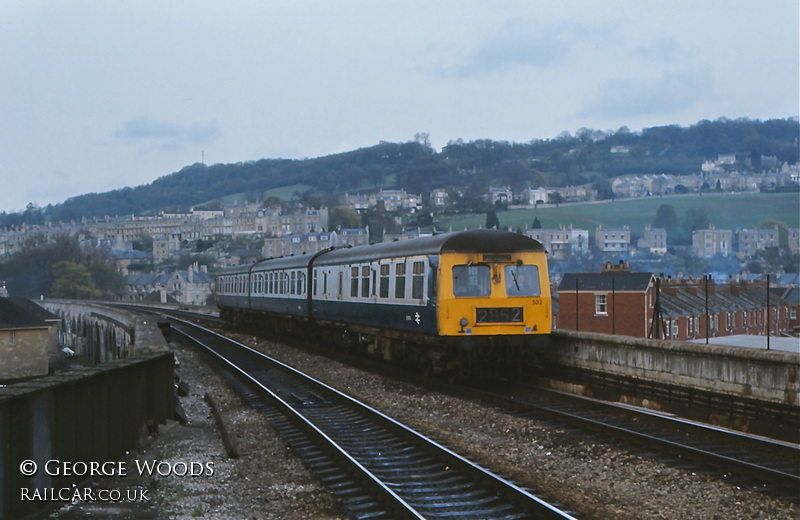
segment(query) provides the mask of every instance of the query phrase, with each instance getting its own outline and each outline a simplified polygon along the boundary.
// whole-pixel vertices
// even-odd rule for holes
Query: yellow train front
[[[461,372],[479,373],[492,368],[522,370],[535,364],[536,348],[547,345],[551,328],[551,298],[545,249],[538,241],[508,232],[470,232],[467,238],[476,240],[473,247],[458,242],[440,253],[436,279],[438,284],[437,317],[439,336],[449,338],[448,344],[456,349],[447,353],[443,370],[455,369]]]
[[[442,254],[439,268],[440,296],[437,309],[440,336],[488,336],[546,334],[550,332],[551,315],[551,303],[545,255],[544,251],[522,251],[511,253],[491,253],[481,252],[471,253],[455,252]]]

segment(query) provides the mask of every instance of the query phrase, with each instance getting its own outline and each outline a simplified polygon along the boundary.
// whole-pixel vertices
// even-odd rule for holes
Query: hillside
[[[452,141],[438,153],[429,147],[425,139],[404,143],[386,143],[345,153],[304,160],[269,159],[231,164],[194,164],[142,186],[79,196],[45,208],[30,207],[22,214],[0,214],[0,227],[30,223],[68,221],[97,216],[154,213],[160,210],[186,209],[233,195],[251,200],[274,196],[287,200],[313,196],[330,205],[332,194],[381,188],[401,188],[426,196],[434,187],[457,186],[464,189],[464,209],[480,210],[483,196],[489,184],[506,185],[516,190],[529,186],[559,186],[591,184],[602,191],[609,178],[631,174],[665,173],[679,175],[699,172],[702,163],[723,154],[734,154],[750,163],[752,170],[759,171],[768,165],[761,165],[762,157],[774,157],[777,162],[797,163],[800,128],[796,119],[758,121],[743,119],[702,122],[687,128],[673,125],[632,132],[623,127],[615,132],[581,129],[574,136],[564,133],[556,138],[520,143],[481,140],[468,142]]]
[[[502,227],[526,229],[531,227],[537,218],[542,228],[557,228],[561,225],[589,230],[590,237],[594,237],[596,226],[601,225],[607,228],[620,228],[625,225],[629,226],[634,239],[641,236],[646,225],[652,225],[660,205],[669,205],[673,207],[678,218],[677,227],[669,237],[670,243],[691,243],[691,231],[684,225],[687,215],[692,211],[704,213],[708,223],[720,229],[754,229],[767,218],[782,222],[790,228],[800,228],[800,214],[798,210],[798,197],[797,193],[773,194],[712,194],[609,201],[587,204],[574,204],[535,208],[515,209],[496,212]],[[450,219],[440,216],[437,224],[440,229],[452,229],[475,228],[485,223],[486,214],[455,215]],[[769,208],[769,212],[765,214],[765,208]]]

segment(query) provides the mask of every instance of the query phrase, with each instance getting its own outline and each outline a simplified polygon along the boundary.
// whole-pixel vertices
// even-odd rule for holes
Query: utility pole
[[[767,274],[766,279],[766,299],[767,303],[766,316],[766,331],[767,339],[766,346],[767,350],[770,350],[770,295],[770,276],[771,275]]]
[[[706,321],[705,334],[705,342],[708,346],[709,343],[710,323],[709,307],[708,298],[708,282],[711,275],[704,275],[704,282],[705,304]]]

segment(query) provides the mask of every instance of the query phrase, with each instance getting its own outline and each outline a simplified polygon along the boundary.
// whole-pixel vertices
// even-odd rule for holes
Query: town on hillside
[[[324,206],[309,207],[272,200],[229,204],[215,209],[200,207],[183,212],[161,212],[155,215],[94,218],[75,222],[40,225],[24,225],[0,230],[0,258],[9,259],[35,244],[53,244],[66,237],[76,241],[81,249],[106,250],[124,280],[121,288],[103,296],[126,302],[151,301],[198,305],[213,304],[213,271],[267,258],[314,253],[332,247],[358,246],[381,241],[403,240],[437,232],[407,225],[419,221],[419,214],[442,215],[450,212],[462,193],[458,187],[441,187],[427,194],[412,194],[403,189],[385,189],[341,196],[341,205],[330,209]],[[677,249],[692,258],[711,261],[732,261],[744,265],[770,251],[781,250],[781,235],[778,226],[766,229],[721,229],[712,223],[691,232],[691,245],[675,248],[667,229],[648,225],[635,241],[629,226],[582,229],[566,222],[553,229],[535,225],[515,230],[541,242],[549,253],[554,294],[558,296],[564,286],[569,293],[571,276],[605,269],[610,261],[632,262],[633,268],[654,266],[652,276],[663,276],[658,259]],[[650,175],[620,178],[611,183],[616,198],[625,199],[698,193],[706,191],[745,192],[796,186],[800,178],[797,165],[783,164],[759,174],[741,173],[735,168],[735,156],[724,156],[703,165],[701,174],[688,176]],[[489,186],[484,194],[485,208],[536,207],[594,202],[598,197],[597,191],[584,187],[530,187],[516,194],[508,187]],[[784,288],[774,301],[786,304],[785,320],[772,321],[789,331],[796,323],[797,279],[780,268],[773,270],[773,288]],[[763,291],[767,272],[735,272],[736,294],[752,294],[749,303],[737,302],[735,307],[756,309],[765,298],[755,298],[753,291]],[[696,309],[688,313],[690,325],[680,324],[677,315],[662,335],[685,338],[699,335],[701,326],[690,319]],[[800,255],[800,229],[790,228],[784,253],[795,266]],[[689,269],[669,275],[672,289],[684,281],[690,285],[706,272],[695,273]],[[675,299],[665,292],[662,310],[694,308],[670,303]],[[715,283],[734,282],[734,273],[716,272]],[[760,323],[754,314],[744,329],[750,330]],[[572,318],[562,318],[557,326],[569,328]],[[381,224],[381,229],[371,229],[365,222]],[[379,211],[384,220],[369,219]],[[639,335],[648,327],[638,326]],[[487,217],[486,227],[494,227]],[[13,280],[8,290],[14,294]]]

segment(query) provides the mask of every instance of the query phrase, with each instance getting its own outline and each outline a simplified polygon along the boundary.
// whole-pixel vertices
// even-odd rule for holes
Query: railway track
[[[211,331],[181,320],[172,319],[173,331],[204,350],[244,391],[248,400],[266,407],[277,428],[296,452],[302,456],[341,501],[346,511],[355,518],[500,518],[571,519],[576,517],[529,491],[493,474],[376,410],[275,360]]]
[[[493,404],[515,415],[540,419],[545,418],[611,439],[616,439],[652,458],[668,464],[714,474],[724,481],[767,493],[773,496],[795,502],[800,501],[800,445],[720,428],[640,408],[521,385],[513,385],[503,381],[497,383],[492,387],[466,387],[405,372],[403,379],[415,384],[461,397],[469,397]],[[398,377],[399,370],[393,366],[389,372],[385,365],[358,357],[346,361],[372,371],[380,371],[391,377]]]
[[[800,500],[797,491],[800,487],[800,446],[793,444],[695,422],[645,409],[540,388],[501,382],[493,388],[466,387],[459,390],[459,395],[469,394],[474,398],[490,402],[518,416],[546,418],[638,446],[654,459],[680,466],[693,465],[697,468],[712,468],[723,478],[796,502]]]

